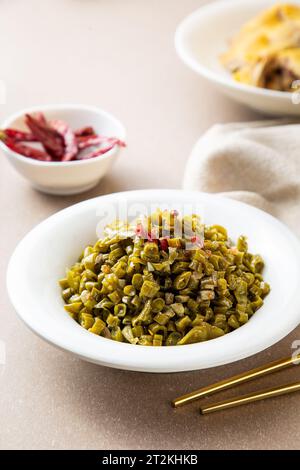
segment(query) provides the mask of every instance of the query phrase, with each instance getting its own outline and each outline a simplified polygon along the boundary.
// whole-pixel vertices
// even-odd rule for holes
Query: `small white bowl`
[[[64,195],[74,194],[86,191],[95,186],[99,181],[109,170],[119,154],[121,150],[120,146],[116,146],[111,150],[100,156],[87,160],[82,160],[67,162],[43,162],[25,157],[11,150],[0,140],[0,148],[17,171],[37,189],[43,192],[51,194]],[[96,107],[77,105],[51,105],[47,106],[39,106],[23,109],[9,117],[2,123],[1,128],[4,129],[9,127],[23,130],[27,128],[24,124],[24,114],[42,111],[48,119],[61,119],[65,121],[74,129],[80,128],[86,126],[93,126],[96,132],[103,135],[115,137],[124,141],[126,134],[124,126],[112,115]]]
[[[175,190],[145,190],[111,194],[82,202],[57,213],[37,226],[20,242],[10,260],[7,275],[7,285],[10,298],[21,319],[36,333],[49,342],[88,361],[116,368],[150,372],[177,372],[212,367],[232,362],[253,355],[279,341],[300,323],[300,245],[298,239],[281,223],[269,215],[251,206],[223,197],[203,193]],[[263,307],[242,327],[222,337],[205,342],[191,345],[168,347],[150,347],[120,343],[97,336],[83,329],[64,311],[58,279],[64,276],[66,267],[70,267],[76,260],[84,247],[96,241],[96,226],[101,228],[127,207],[133,216],[144,209],[148,212],[165,206],[178,209],[184,208],[203,215],[206,224],[223,224],[235,241],[240,234],[249,235],[249,250],[262,255],[266,263],[264,277],[271,286],[271,292],[266,298]]]
[[[272,0],[220,0],[205,5],[190,15],[178,26],[175,36],[175,45],[177,53],[184,63],[200,75],[211,82],[222,92],[237,101],[265,114],[272,115],[300,115],[300,97],[299,92],[291,93],[264,89],[242,84],[234,80],[219,61],[220,54],[228,49],[230,39],[237,33],[244,24],[259,13],[279,2]],[[300,0],[293,0],[293,3],[300,4]]]

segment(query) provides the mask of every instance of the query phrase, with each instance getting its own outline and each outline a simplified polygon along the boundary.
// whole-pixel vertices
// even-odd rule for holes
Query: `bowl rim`
[[[112,201],[127,198],[146,197],[149,201],[156,194],[163,198],[167,194],[171,197],[186,195],[186,197],[198,197],[204,201],[212,198],[226,205],[250,211],[249,216],[257,214],[259,218],[264,217],[284,235],[292,246],[295,254],[300,259],[300,243],[297,237],[280,221],[263,211],[247,204],[220,195],[189,191],[166,189],[162,190],[152,189],[114,193],[97,197],[73,205],[56,213],[34,227],[19,243],[12,254],[8,264],[6,281],[9,297],[18,315],[31,330],[48,342],[64,350],[71,352],[85,360],[115,368],[148,372],[179,372],[207,368],[234,362],[253,355],[275,344],[300,324],[300,298],[294,298],[288,309],[294,313],[282,324],[273,324],[272,334],[268,333],[262,338],[255,339],[251,344],[242,343],[244,347],[240,347],[240,340],[244,337],[249,338],[248,333],[241,334],[242,328],[220,338],[202,343],[198,343],[184,346],[184,350],[188,355],[179,354],[179,347],[162,347],[150,348],[145,346],[120,343],[93,335],[76,324],[81,331],[83,335],[90,335],[87,341],[82,335],[82,342],[75,344],[68,334],[60,337],[55,328],[51,330],[35,321],[33,316],[24,309],[24,301],[16,292],[15,288],[16,276],[20,275],[19,260],[26,252],[26,246],[36,234],[42,234],[50,226],[60,221],[68,212],[72,212],[76,215],[78,211],[94,207],[97,202],[108,199]],[[209,357],[204,366],[199,364],[199,350],[211,349],[211,344],[228,347],[228,338],[234,338],[239,338],[234,341],[234,347],[224,354],[216,354],[218,359]],[[173,356],[168,354],[173,349]]]
[[[120,130],[120,135],[116,136],[121,140],[125,141],[126,137],[126,130],[121,121],[112,114],[96,106],[91,105],[73,104],[60,104],[38,105],[24,108],[10,115],[1,122],[0,128],[3,129],[8,128],[12,122],[28,113],[32,113],[40,111],[45,112],[49,111],[76,110],[90,111],[102,116],[108,120],[112,121]],[[85,160],[74,160],[66,162],[55,161],[47,162],[37,160],[23,156],[7,147],[4,142],[0,139],[0,149],[11,157],[21,162],[32,166],[36,166],[45,168],[52,167],[67,167],[83,165],[91,165],[97,162],[105,160],[111,157],[118,152],[118,146],[116,146],[104,154],[94,158]]]
[[[288,92],[275,90],[271,90],[241,83],[236,81],[228,74],[219,74],[204,65],[191,54],[189,50],[184,44],[183,38],[190,28],[190,25],[199,17],[208,13],[212,14],[222,8],[228,7],[228,5],[236,6],[243,9],[243,3],[255,3],[260,4],[262,0],[215,0],[211,3],[202,5],[184,18],[179,24],[175,31],[174,41],[175,49],[180,59],[192,70],[208,80],[233,90],[237,89],[248,94],[261,96],[279,99],[283,101],[290,101],[293,94],[293,92]],[[295,2],[300,3],[300,0],[294,0]]]

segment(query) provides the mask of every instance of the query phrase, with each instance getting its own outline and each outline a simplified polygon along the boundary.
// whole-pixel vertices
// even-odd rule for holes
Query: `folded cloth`
[[[213,193],[218,193],[251,204],[268,212],[280,219],[288,225],[300,236],[300,124],[289,120],[269,120],[252,122],[214,125],[199,140],[193,150],[186,167],[183,183],[183,188],[187,190],[196,190]]]

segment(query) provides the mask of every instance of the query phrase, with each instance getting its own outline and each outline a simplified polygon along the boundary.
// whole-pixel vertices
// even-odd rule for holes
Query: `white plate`
[[[242,84],[235,81],[219,62],[219,57],[221,53],[227,50],[230,40],[239,30],[243,24],[267,8],[279,2],[272,0],[221,0],[205,5],[184,19],[177,29],[175,36],[175,46],[178,54],[185,64],[206,79],[213,83],[219,90],[237,101],[266,114],[275,115],[300,115],[300,104],[299,93],[292,93],[268,90]],[[293,3],[300,4],[300,0],[293,0]]]
[[[201,369],[228,363],[250,356],[279,341],[300,323],[300,247],[298,239],[281,223],[266,213],[245,204],[222,197],[203,193],[174,190],[147,190],[112,194],[82,202],[55,214],[34,228],[19,244],[12,256],[8,267],[7,284],[10,298],[18,314],[31,329],[47,341],[84,359],[99,364],[124,369],[152,372],[174,372]],[[72,320],[64,310],[57,280],[64,276],[65,268],[76,261],[83,248],[96,240],[95,227],[104,223],[99,214],[108,213],[112,207],[115,211],[120,206],[128,205],[133,210],[148,210],[166,205],[170,208],[181,208],[183,204],[202,213],[205,222],[223,224],[234,240],[241,234],[248,234],[250,250],[261,254],[266,262],[265,278],[271,285],[272,289],[263,306],[247,324],[223,337],[199,344],[170,347],[147,347],[115,342],[89,333]]]

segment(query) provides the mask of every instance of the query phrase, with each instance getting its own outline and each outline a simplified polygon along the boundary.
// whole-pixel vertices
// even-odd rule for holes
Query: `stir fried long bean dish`
[[[263,299],[271,289],[261,276],[264,265],[262,257],[248,252],[247,239],[241,235],[235,244],[231,241],[225,228],[218,225],[206,226],[197,215],[179,216],[178,211],[157,211],[147,217],[142,217],[131,223],[116,221],[105,229],[104,236],[93,245],[85,248],[78,261],[68,270],[65,277],[59,281],[66,310],[73,319],[90,332],[116,341],[147,346],[167,346],[184,345],[213,339],[224,335],[244,325],[263,304]]]

